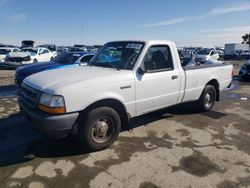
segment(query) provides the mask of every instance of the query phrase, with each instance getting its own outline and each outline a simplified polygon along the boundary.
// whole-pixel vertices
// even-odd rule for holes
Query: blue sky
[[[81,43],[81,37],[84,44],[102,44],[111,40],[140,39],[166,39],[175,41],[178,46],[222,46],[226,43],[233,42],[241,42],[241,36],[245,33],[250,33],[250,0],[187,0],[183,1],[161,0],[101,0],[73,0],[69,1],[61,0],[45,0],[41,1],[29,0],[0,0],[0,43],[4,43],[20,45],[22,39],[30,39],[35,40],[38,44],[45,43],[55,43],[59,45],[71,45]]]

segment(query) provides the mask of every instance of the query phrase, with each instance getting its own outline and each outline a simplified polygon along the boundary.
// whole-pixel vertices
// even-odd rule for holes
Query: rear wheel
[[[82,115],[79,119],[78,135],[77,136],[80,141],[84,146],[87,149],[91,151],[95,151],[103,149],[107,147],[113,143],[117,138],[121,129],[121,120],[118,113],[113,109],[109,107],[98,107],[100,108],[93,109],[88,112],[84,115]]]
[[[37,63],[37,59],[35,59],[34,58],[33,63]]]
[[[205,112],[211,110],[213,108],[216,98],[216,90],[214,86],[210,85],[206,85],[198,101],[197,102],[197,107],[200,112]]]

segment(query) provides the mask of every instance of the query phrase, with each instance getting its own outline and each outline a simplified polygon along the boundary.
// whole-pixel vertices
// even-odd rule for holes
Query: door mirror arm
[[[141,67],[139,67],[138,70],[138,74],[142,75],[145,74],[146,70]]]

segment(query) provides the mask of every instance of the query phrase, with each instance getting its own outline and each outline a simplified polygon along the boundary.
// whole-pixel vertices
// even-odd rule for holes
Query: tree
[[[250,46],[250,32],[248,35],[246,32],[246,34],[242,36],[243,41],[242,44],[249,44]]]

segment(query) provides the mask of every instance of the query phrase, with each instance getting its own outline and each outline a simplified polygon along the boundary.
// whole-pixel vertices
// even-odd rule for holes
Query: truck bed
[[[188,101],[197,100],[201,94],[204,88],[208,81],[214,81],[218,83],[218,90],[221,91],[230,85],[232,78],[232,65],[222,64],[212,64],[210,65],[199,65],[187,67],[183,67],[183,69],[185,73],[185,79],[186,79],[185,83],[184,96],[182,101],[184,102]]]

